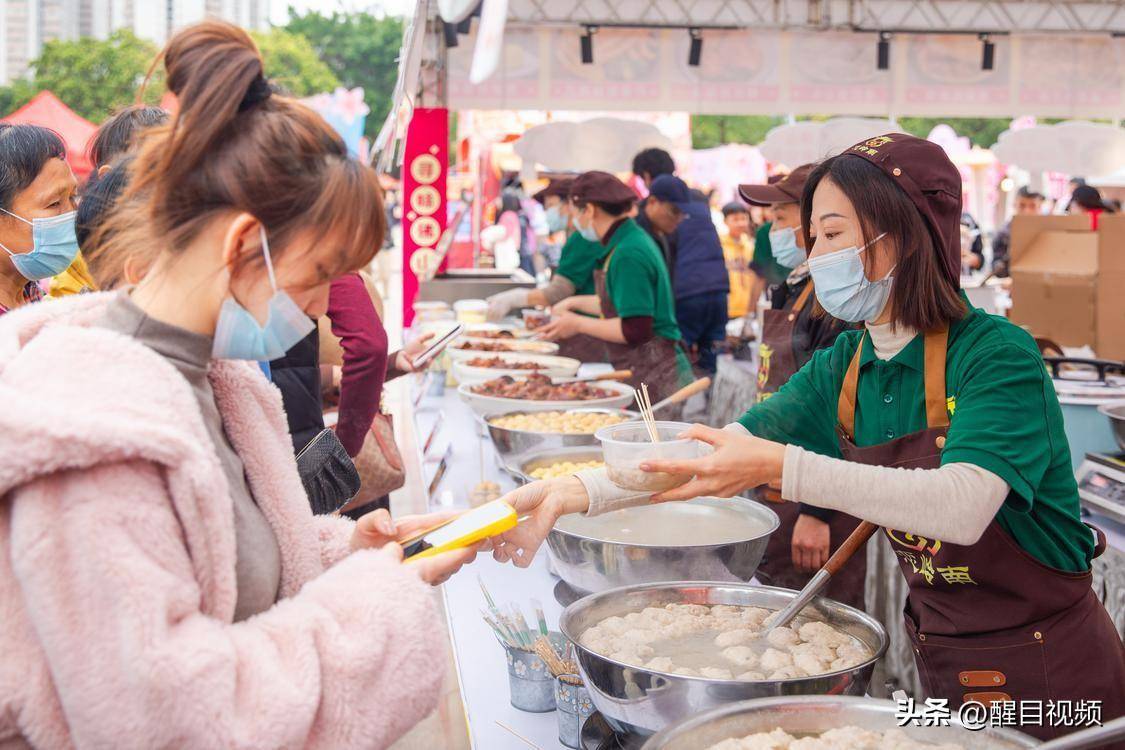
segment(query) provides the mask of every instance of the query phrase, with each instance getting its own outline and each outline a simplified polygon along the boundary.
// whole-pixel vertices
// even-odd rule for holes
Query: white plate
[[[555,355],[559,349],[559,344],[552,342],[524,340],[494,340],[465,337],[459,337],[459,341],[451,345],[447,350],[454,361],[461,361],[479,356],[484,356],[496,354],[521,353],[544,355]],[[490,352],[458,348],[459,345],[466,342],[505,343],[510,349],[506,352]]]
[[[466,325],[462,335],[468,337],[474,337],[474,334],[481,332],[490,332],[507,331],[511,333],[514,338],[526,338],[534,334],[524,326],[508,325],[503,325],[492,323],[474,323]]]
[[[470,389],[473,384],[466,383],[458,386],[458,392],[462,399],[468,403],[479,416],[489,416],[519,411],[525,412],[558,411],[581,408],[623,408],[632,402],[634,390],[631,386],[614,381],[594,381],[591,385],[620,394],[609,398],[579,401],[537,401],[503,398],[473,394]]]
[[[519,363],[527,362],[541,365],[543,369],[533,371],[515,368],[510,369],[483,367],[472,367],[467,364],[469,358],[453,358],[452,375],[459,383],[489,380],[506,375],[518,378],[525,377],[533,372],[553,378],[561,378],[574,377],[581,364],[579,360],[564,357],[520,352],[508,353],[476,352],[478,356],[486,358],[497,358],[506,362]]]

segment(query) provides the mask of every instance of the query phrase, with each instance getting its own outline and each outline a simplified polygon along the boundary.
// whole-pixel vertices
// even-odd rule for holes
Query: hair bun
[[[255,105],[268,99],[273,94],[273,85],[260,73],[249,85],[246,92],[239,105],[239,111],[243,111]]]

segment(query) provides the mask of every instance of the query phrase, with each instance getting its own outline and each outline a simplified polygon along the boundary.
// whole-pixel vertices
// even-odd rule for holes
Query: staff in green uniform
[[[512,310],[524,307],[549,307],[575,295],[583,296],[596,294],[593,273],[605,256],[607,250],[600,242],[588,240],[573,229],[572,213],[568,197],[574,178],[551,179],[548,185],[533,196],[544,208],[549,232],[553,234],[564,231],[569,233],[561,252],[559,265],[548,285],[535,289],[511,289],[489,297],[488,318],[493,321],[500,320]]]
[[[588,241],[598,241],[606,249],[601,268],[594,272],[595,295],[570,297],[554,308],[558,316],[540,330],[547,340],[565,340],[579,334],[606,342],[610,361],[618,369],[633,371],[632,384],[647,383],[653,401],[667,396],[691,380],[690,367],[679,344],[680,332],[675,316],[672,289],[666,266],[654,242],[630,217],[636,201],[635,193],[614,176],[604,172],[593,171],[583,174],[571,185],[570,198],[576,230]]]
[[[1125,714],[1125,646],[1091,585],[1090,561],[1105,548],[1105,535],[1083,524],[1059,402],[1032,337],[1006,320],[971,307],[959,290],[961,185],[959,172],[937,144],[894,132],[866,141],[819,165],[808,178],[802,201],[802,222],[807,244],[817,300],[835,318],[864,323],[864,329],[842,333],[831,348],[819,351],[774,397],[752,406],[738,422],[720,431],[695,425],[687,434],[714,446],[714,454],[691,461],[653,461],[640,468],[692,476],[688,483],[652,500],[732,495],[768,483],[780,483],[784,499],[843,511],[881,526],[910,588],[903,617],[925,693],[957,707],[968,701],[1031,703],[1097,701],[1103,722]],[[598,512],[630,502],[607,483],[603,470],[526,488],[508,497],[520,513],[534,515],[496,546],[497,557],[526,563],[559,512]],[[1043,739],[1060,735],[1075,727],[1038,725],[1021,728]]]

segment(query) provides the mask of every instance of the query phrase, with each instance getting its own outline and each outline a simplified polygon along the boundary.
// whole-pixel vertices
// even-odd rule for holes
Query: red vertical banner
[[[432,275],[439,263],[436,247],[446,227],[446,194],[448,159],[448,110],[444,108],[419,108],[414,110],[407,132],[402,173],[403,194],[402,198],[403,224],[403,325],[410,326],[414,318],[413,306],[418,294],[420,281]]]

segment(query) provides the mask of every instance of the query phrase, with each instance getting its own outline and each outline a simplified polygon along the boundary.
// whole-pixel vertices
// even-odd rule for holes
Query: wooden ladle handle
[[[652,411],[655,412],[666,406],[682,402],[694,395],[704,391],[711,386],[711,377],[704,377],[680,389],[653,406]]]
[[[824,565],[822,569],[835,576],[838,572],[857,551],[864,546],[874,533],[878,530],[879,526],[864,520],[836,550]]]

